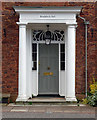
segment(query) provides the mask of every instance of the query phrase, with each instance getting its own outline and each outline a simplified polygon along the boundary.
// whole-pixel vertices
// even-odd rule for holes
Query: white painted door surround
[[[61,85],[65,88],[63,92],[66,99],[66,101],[76,101],[75,90],[75,36],[76,32],[75,29],[77,24],[76,21],[76,15],[80,13],[81,9],[81,7],[41,7],[36,7],[18,6],[14,6],[15,11],[19,13],[19,22],[16,23],[19,25],[19,70],[18,89],[18,96],[17,101],[27,101],[29,97],[31,97],[32,92],[31,83],[32,83],[31,79],[33,74],[32,75],[31,54],[30,50],[31,48],[31,29],[29,29],[26,27],[30,24],[40,24],[44,23],[55,24],[64,24],[65,26],[65,33],[66,55],[66,75],[64,79],[65,80],[66,78],[65,84]],[[38,94],[38,87],[35,87],[34,90],[36,94],[37,96]],[[37,86],[38,82],[36,82],[33,84]]]

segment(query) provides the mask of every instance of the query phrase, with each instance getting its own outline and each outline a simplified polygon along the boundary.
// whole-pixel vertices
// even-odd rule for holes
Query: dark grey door
[[[38,83],[39,87],[39,94],[58,94],[59,92],[59,59],[58,44],[44,45],[46,44],[40,44],[39,47],[39,85]]]

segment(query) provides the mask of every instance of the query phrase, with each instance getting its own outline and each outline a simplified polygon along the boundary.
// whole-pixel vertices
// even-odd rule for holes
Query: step
[[[68,102],[64,99],[66,98],[56,97],[37,97],[33,98],[28,100],[29,101],[23,102],[16,102],[16,105],[60,105],[73,104],[71,103],[76,104],[76,102]]]
[[[26,102],[40,103],[65,103],[67,101],[63,98],[57,97],[51,98],[53,97],[37,97],[30,99]]]

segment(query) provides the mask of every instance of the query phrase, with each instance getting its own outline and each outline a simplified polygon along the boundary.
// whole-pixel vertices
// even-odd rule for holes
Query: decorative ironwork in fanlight
[[[54,31],[49,31],[50,32],[51,32],[51,41],[64,41],[64,31],[62,30],[56,30]],[[39,30],[34,30],[33,33],[33,41],[37,41],[35,42],[41,41],[45,41],[45,34],[47,31]]]

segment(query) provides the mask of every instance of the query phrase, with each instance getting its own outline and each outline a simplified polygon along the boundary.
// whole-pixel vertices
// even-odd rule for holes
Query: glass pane
[[[65,62],[61,62],[61,70],[65,70]]]
[[[54,38],[54,40],[57,41],[57,35],[55,33]]]
[[[32,70],[37,70],[37,44],[35,43],[33,44],[32,45],[32,56],[33,66]]]
[[[64,39],[64,34],[61,40],[63,41]]]
[[[61,53],[61,61],[65,61],[65,53]]]
[[[37,52],[37,44],[32,44],[32,52]]]
[[[33,61],[37,61],[37,53],[32,53],[32,59]]]
[[[62,34],[64,34],[64,31],[59,32]]]
[[[59,34],[57,34],[59,39],[60,37],[61,39],[61,35]]]
[[[61,52],[65,52],[65,44],[61,44]]]
[[[32,70],[37,70],[37,62],[33,62],[33,66]]]

